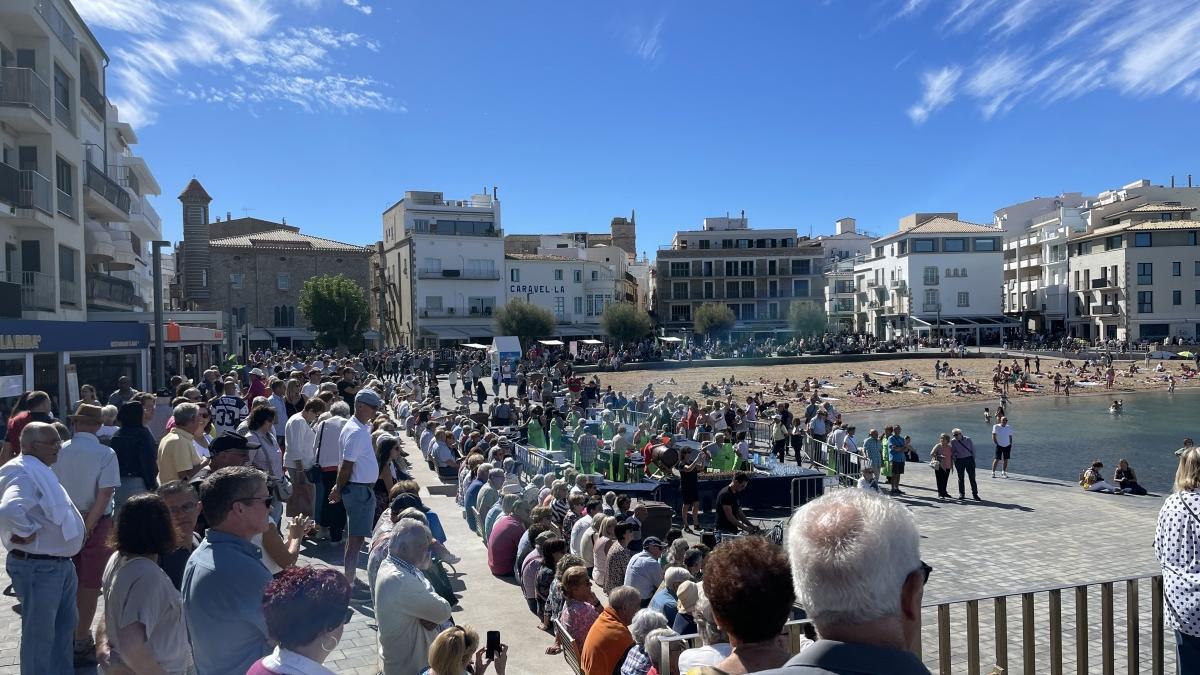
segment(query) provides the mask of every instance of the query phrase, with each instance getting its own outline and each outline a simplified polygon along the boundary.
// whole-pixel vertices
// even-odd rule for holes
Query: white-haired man
[[[428,650],[434,639],[451,619],[451,608],[447,601],[437,594],[424,576],[423,570],[429,568],[432,537],[428,528],[417,520],[403,519],[396,523],[389,541],[389,556],[382,562],[377,574],[374,591],[380,650],[380,667],[384,675],[407,675],[420,672],[428,666]]]
[[[924,587],[932,569],[920,559],[918,529],[909,511],[895,501],[860,490],[842,490],[807,503],[792,520],[787,544],[798,605],[803,606],[822,639],[787,661],[781,668],[763,671],[759,675],[855,674],[924,675],[930,674],[917,655],[921,637],[921,610]]]

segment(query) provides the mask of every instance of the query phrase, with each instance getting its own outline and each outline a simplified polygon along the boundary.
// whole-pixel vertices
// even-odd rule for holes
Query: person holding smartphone
[[[430,646],[428,656],[429,668],[423,671],[423,675],[483,675],[489,666],[494,664],[497,675],[505,675],[508,646],[500,642],[499,631],[488,631],[488,646],[480,648],[479,634],[469,625],[448,627],[438,635]]]

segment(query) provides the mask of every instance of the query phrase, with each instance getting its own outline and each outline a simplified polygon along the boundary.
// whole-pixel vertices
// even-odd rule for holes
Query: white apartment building
[[[1003,230],[990,226],[960,221],[957,213],[915,213],[900,219],[900,230],[874,241],[870,253],[856,260],[854,270],[857,327],[881,339],[891,339],[913,335],[919,337],[950,336],[978,344],[999,343],[1005,328],[1015,327],[1016,322],[1003,316],[1000,300]]]
[[[787,319],[790,305],[797,302],[820,307],[824,302],[824,252],[820,241],[797,236],[795,228],[750,229],[747,217],[704,218],[702,230],[677,231],[670,246],[657,251],[655,282],[655,307],[658,323],[669,331],[682,332],[691,330],[696,310],[705,303],[722,303],[729,307],[737,320],[733,332],[740,335],[765,337],[777,333],[789,333]]]
[[[1067,236],[1086,229],[1083,209],[1089,198],[1078,192],[1061,194],[1055,197],[1037,198],[994,211],[994,225],[1005,230],[1002,304],[1005,314],[1019,320],[1026,329],[1051,335],[1065,334],[1067,310]]]
[[[106,97],[105,71],[109,57],[69,2],[62,0],[0,0],[0,236],[4,246],[0,280],[0,334],[22,337],[0,345],[0,375],[24,375],[26,387],[49,391],[60,414],[63,401],[74,401],[79,392],[66,392],[68,373],[103,390],[112,388],[118,375],[130,375],[140,389],[149,383],[145,351],[149,337],[144,324],[91,321],[86,331],[77,329],[91,307],[144,311],[139,290],[139,258],[145,268],[144,240],[160,237],[155,217],[131,218],[135,198],[145,208],[144,196],[157,190],[145,166],[123,173],[121,167],[131,165],[129,144],[137,142],[131,128],[121,123]],[[11,400],[0,398],[0,415]]]
[[[433,346],[494,337],[494,311],[506,297],[500,284],[505,264],[500,203],[495,195],[479,194],[467,200],[446,200],[441,192],[407,191],[402,199],[383,213],[383,243],[379,254],[378,283],[383,294],[379,322],[385,345]]]
[[[621,292],[625,280],[614,272],[613,266],[587,259],[581,253],[587,249],[550,249],[536,254],[506,253],[505,268],[505,301],[523,300],[544,308],[553,314],[558,324],[555,337],[569,338],[594,336],[602,333],[599,324],[600,317],[607,306],[624,298]],[[580,255],[562,255],[569,251],[579,251]]]
[[[822,244],[825,259],[824,276],[825,309],[831,331],[855,331],[855,312],[854,299],[856,292],[854,281],[854,260],[869,252],[875,237],[869,234],[858,232],[855,218],[846,217],[835,221],[835,234],[819,236],[816,240]]]
[[[1200,221],[1196,216],[1198,206],[1185,204],[1178,200],[1154,201],[1137,199],[1110,201],[1089,210],[1089,229],[1070,238],[1071,294],[1069,329],[1072,336],[1091,340],[1097,338],[1161,343],[1167,337],[1200,338]]]

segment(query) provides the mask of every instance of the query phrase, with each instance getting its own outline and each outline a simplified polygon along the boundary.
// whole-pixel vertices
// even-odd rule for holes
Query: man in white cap
[[[253,402],[256,397],[267,397],[269,394],[265,379],[265,374],[263,370],[259,368],[253,368],[250,372],[250,383],[243,397],[245,401],[252,406]]]
[[[339,438],[342,455],[336,482],[329,495],[329,503],[342,503],[346,509],[347,523],[345,556],[343,566],[347,580],[354,585],[358,555],[365,539],[372,534],[375,502],[373,487],[379,475],[379,466],[373,449],[371,422],[383,405],[381,397],[373,389],[363,388],[354,395],[354,413],[341,430]]]

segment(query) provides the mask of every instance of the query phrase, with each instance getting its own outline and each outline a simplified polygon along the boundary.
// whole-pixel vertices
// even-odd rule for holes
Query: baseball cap
[[[355,399],[355,404],[362,403],[376,409],[382,408],[382,401],[379,395],[373,390],[365,388],[356,393],[354,401]]]
[[[643,545],[643,549],[647,548],[651,546],[656,546],[662,548],[666,547],[660,539],[656,537],[651,536],[644,539],[642,543]]]
[[[233,450],[248,450],[250,446],[246,437],[234,434],[227,434],[218,437],[211,442],[209,448],[210,455],[216,455],[222,452]]]
[[[265,377],[264,371],[259,368],[255,368],[250,371],[250,375],[261,377]]]

